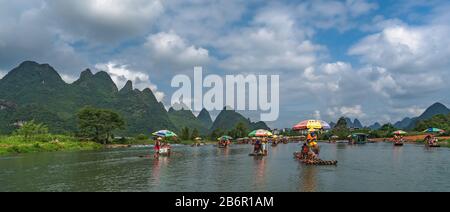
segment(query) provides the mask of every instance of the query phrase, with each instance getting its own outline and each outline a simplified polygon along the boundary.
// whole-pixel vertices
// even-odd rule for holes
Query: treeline
[[[239,122],[234,128],[228,131],[227,131],[220,129],[216,129],[212,131],[209,135],[200,135],[199,131],[195,128],[191,130],[187,127],[182,128],[181,132],[180,137],[181,140],[186,141],[193,140],[198,137],[202,137],[204,139],[208,139],[212,141],[214,141],[219,137],[226,135],[230,136],[234,138],[242,138],[247,137],[250,132],[245,123],[241,122]]]
[[[76,137],[80,140],[93,141],[104,144],[111,143],[114,139],[113,131],[120,129],[124,129],[125,125],[124,119],[116,112],[109,110],[90,107],[85,107],[78,112],[77,115],[78,130],[68,137]],[[69,138],[66,136],[58,136],[50,134],[48,126],[42,123],[38,123],[33,120],[18,124],[18,128],[12,134],[12,136],[19,136],[25,141],[33,141],[48,142],[58,140],[54,138]]]
[[[116,143],[126,143],[130,140],[141,141],[148,141],[152,137],[150,132],[147,134],[141,134],[133,138],[115,137],[115,132],[121,132],[127,127],[126,123],[123,117],[118,113],[112,110],[90,107],[86,107],[77,112],[77,130],[72,135],[80,140],[93,141],[103,144]],[[240,122],[232,129],[228,131],[220,129],[215,129],[209,135],[201,134],[197,128],[191,129],[187,127],[183,127],[179,135],[178,141],[192,141],[199,137],[205,140],[215,141],[219,136],[227,135],[236,138],[240,138],[247,137],[250,132],[250,130],[244,122]],[[48,135],[49,130],[46,125],[34,121],[30,121],[23,124],[14,134],[19,134],[30,140],[36,139],[37,136],[41,136]]]
[[[446,133],[448,136],[450,129],[450,114],[446,114],[448,115],[437,115],[432,117],[432,118],[425,120],[419,121],[414,129],[414,130],[419,131],[423,131],[427,129],[432,127],[441,129],[446,131],[445,135]]]

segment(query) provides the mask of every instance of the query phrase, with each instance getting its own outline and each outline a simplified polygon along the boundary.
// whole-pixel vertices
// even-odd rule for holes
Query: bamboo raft
[[[294,155],[295,159],[296,159],[303,163],[304,164],[308,165],[321,166],[337,166],[338,162],[339,161],[333,160],[320,160],[322,159],[309,160],[301,159],[300,154],[302,153],[295,152]]]
[[[250,153],[249,156],[258,157],[262,157],[267,156],[267,154],[259,153]]]
[[[307,165],[324,166],[336,166],[338,163],[338,161],[326,161],[318,159],[313,161],[305,160],[299,160],[303,163]]]

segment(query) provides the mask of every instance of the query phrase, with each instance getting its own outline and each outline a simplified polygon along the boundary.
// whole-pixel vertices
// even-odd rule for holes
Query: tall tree
[[[393,132],[397,129],[391,124],[390,123],[383,125],[380,129],[380,131]]]
[[[98,142],[102,142],[104,144],[108,143],[112,136],[112,131],[119,129],[123,129],[125,125],[124,119],[117,113],[113,111],[104,109],[99,109],[91,107],[86,107],[79,111],[78,116],[78,126],[83,136],[86,136]]]
[[[236,125],[235,130],[236,134],[236,138],[242,138],[247,136],[249,132],[248,133],[248,129],[245,124],[246,123],[240,122]]]
[[[24,140],[32,139],[34,136],[39,135],[48,134],[48,130],[47,126],[41,123],[35,123],[34,120],[33,120],[23,124],[18,130],[16,130],[15,134],[22,136],[26,139]]]
[[[200,136],[199,131],[198,132],[197,128],[195,128],[192,133],[191,136],[191,140],[194,140]]]
[[[184,127],[181,132],[181,134],[180,138],[185,141],[188,140],[190,140],[190,132],[189,128],[185,127]]]

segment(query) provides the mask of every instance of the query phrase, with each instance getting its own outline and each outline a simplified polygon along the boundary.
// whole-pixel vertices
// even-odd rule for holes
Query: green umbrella
[[[223,136],[218,138],[218,140],[223,140],[221,141],[228,140],[232,140],[234,139],[230,136],[225,135]]]
[[[444,130],[436,128],[429,128],[424,131],[422,132],[429,133],[441,133],[446,132]]]

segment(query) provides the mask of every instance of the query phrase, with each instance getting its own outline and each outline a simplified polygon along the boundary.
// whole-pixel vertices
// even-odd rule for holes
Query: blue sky
[[[111,74],[120,88],[127,79],[134,81],[138,89],[149,87],[167,106],[174,89],[170,87],[171,78],[177,74],[192,74],[193,66],[203,66],[208,72],[221,75],[256,73],[281,75],[281,112],[279,120],[269,124],[274,127],[289,127],[302,119],[319,118],[329,121],[334,121],[341,116],[360,119],[365,124],[395,122],[407,116],[417,116],[427,107],[437,101],[450,105],[448,78],[450,63],[449,37],[450,27],[449,2],[444,0],[418,1],[396,0],[380,1],[358,0],[270,1],[254,0],[226,0],[221,1],[199,0],[185,1],[165,0],[21,0],[14,1],[0,0],[0,74],[5,74],[25,59],[53,65],[67,82],[75,81],[83,69],[90,68],[96,71],[103,70]],[[259,113],[242,111],[256,121]]]

